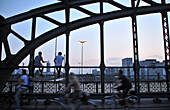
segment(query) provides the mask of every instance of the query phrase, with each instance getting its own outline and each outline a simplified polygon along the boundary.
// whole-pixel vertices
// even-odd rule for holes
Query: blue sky
[[[133,57],[133,43],[132,38],[131,17],[126,17],[128,18],[123,18],[115,20],[112,20],[105,22],[104,27],[105,58],[105,62],[106,66],[121,66],[121,59],[128,57]],[[154,14],[142,15],[137,17],[139,48],[139,59],[142,60],[150,58],[156,59],[160,61],[164,61],[163,33],[162,34],[161,13],[156,13]],[[75,30],[70,33],[70,66],[76,66],[80,65],[81,57],[81,44],[77,42],[80,40],[85,40],[88,42],[84,46],[84,65],[89,66],[98,66],[100,63],[100,44],[99,46],[100,40],[100,31],[99,24],[95,24],[90,26],[84,27],[80,29]],[[0,0],[0,14],[6,18],[25,12],[29,11],[29,10],[50,4],[58,2],[57,0]],[[53,60],[55,56],[55,39],[50,41],[37,48],[35,52],[35,56],[40,51],[42,51],[44,59],[50,61],[51,65],[54,65]],[[23,22],[12,25],[12,29],[29,40],[31,39],[31,19]],[[57,26],[44,20],[40,18],[37,18],[36,36],[38,36],[45,32],[56,27]],[[17,53],[24,45],[24,43],[19,41],[16,37],[11,34],[8,37],[11,50],[13,54]],[[61,51],[65,55],[65,35],[62,35],[57,38],[57,51]],[[57,21],[65,22],[64,15],[64,11],[57,12],[48,14],[46,15],[50,17],[59,20]],[[71,21],[82,18],[88,16],[73,9],[71,11]],[[94,5],[83,6],[84,8],[89,9],[94,12],[99,12],[99,4],[92,4]],[[104,11],[108,12],[111,10],[119,10],[115,7],[113,7],[108,4],[104,4]],[[130,7],[130,0],[114,0],[125,5]],[[28,63],[28,57],[21,62],[27,65]],[[141,2],[142,7],[148,4]],[[161,2],[161,0],[152,0],[157,2]],[[3,50],[3,58],[5,58],[5,54]],[[168,3],[170,3],[170,0],[167,0]]]

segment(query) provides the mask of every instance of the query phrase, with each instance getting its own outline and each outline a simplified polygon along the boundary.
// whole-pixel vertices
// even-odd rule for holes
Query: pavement
[[[161,98],[161,103],[154,103],[152,98],[145,98],[140,100],[140,104],[138,110],[170,110],[170,101],[166,98]],[[24,104],[22,105],[22,109],[20,110],[65,110],[65,109],[59,108],[59,107],[56,103],[44,104],[44,101],[46,100],[37,100],[37,102],[32,101],[30,104]],[[112,109],[111,109],[111,105],[107,104],[111,101],[108,100],[107,99],[105,103],[102,103],[102,101],[98,99],[93,100],[95,99],[91,100],[93,102],[98,106],[94,107],[90,107],[89,105],[85,105],[81,106],[79,110],[114,110]],[[0,104],[0,110],[15,110],[15,103],[11,104],[4,102],[1,101]],[[126,109],[128,108],[124,109],[121,105],[118,105],[115,110],[135,110],[133,109]],[[70,106],[68,105],[63,105],[66,109],[67,110],[71,110]]]

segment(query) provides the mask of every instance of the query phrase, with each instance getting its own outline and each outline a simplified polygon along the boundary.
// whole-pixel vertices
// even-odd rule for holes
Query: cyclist
[[[127,77],[123,75],[123,71],[121,70],[119,70],[118,75],[118,79],[115,84],[115,86],[120,85],[118,84],[122,84],[116,88],[119,92],[120,95],[120,90],[123,90],[122,98],[123,96],[123,98],[127,96],[128,91],[132,88],[132,85],[130,81]]]
[[[71,98],[71,101],[69,103],[72,109],[73,110],[75,109],[74,105],[75,101],[76,101],[80,98],[79,97],[81,91],[80,84],[78,77],[73,74],[75,73],[70,73],[70,77],[71,81],[70,82],[65,89],[64,89],[62,93],[66,93],[70,91],[71,88],[75,89],[73,90],[75,91],[68,96],[67,97]]]

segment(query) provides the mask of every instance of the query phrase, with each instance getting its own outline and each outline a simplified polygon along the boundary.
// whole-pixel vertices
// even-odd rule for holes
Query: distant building
[[[147,59],[143,61],[140,61],[139,63],[141,67],[147,67],[145,68],[140,68],[140,75],[141,77],[140,78],[144,80],[159,80],[163,79],[163,74],[165,74],[165,69],[163,68],[157,68],[159,66],[165,66],[165,62],[160,62],[155,59]],[[149,67],[153,67],[153,68],[149,68]],[[155,66],[156,68],[154,68]]]
[[[124,67],[129,66],[133,66],[132,58],[125,58],[123,59],[122,60],[122,66]]]
[[[133,67],[133,63],[132,58],[126,58],[122,59],[122,67]],[[130,78],[133,74],[134,76],[133,68],[124,68],[122,69],[124,73],[124,75],[126,75]]]
[[[106,68],[105,70],[105,74],[111,75],[115,75],[117,72],[118,74],[119,68]]]
[[[93,69],[92,72],[93,75],[101,75],[101,72],[96,69]]]
[[[165,66],[165,62],[161,62],[156,60],[157,59],[147,59],[143,61],[138,62],[140,63],[138,64],[142,67],[139,70],[139,74],[140,80],[160,80],[165,79],[165,75],[166,73],[164,68],[159,68],[157,67]],[[124,74],[125,75],[131,79],[134,79],[133,61],[133,59],[131,58],[125,58],[123,59],[122,60],[122,67],[124,68],[107,68],[105,69],[105,73],[103,74],[108,75],[115,75],[119,70],[123,70]],[[101,71],[96,69],[93,69],[92,72],[93,75],[101,75]]]

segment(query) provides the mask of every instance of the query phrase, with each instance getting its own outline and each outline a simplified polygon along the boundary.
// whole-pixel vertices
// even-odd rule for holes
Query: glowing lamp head
[[[77,41],[80,43],[86,43],[88,41]]]

